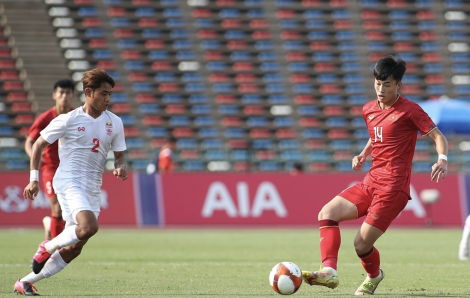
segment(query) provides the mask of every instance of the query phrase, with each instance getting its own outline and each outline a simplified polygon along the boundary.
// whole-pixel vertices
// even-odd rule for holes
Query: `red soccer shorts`
[[[366,215],[364,222],[378,229],[383,232],[385,232],[392,222],[407,205],[409,198],[407,194],[401,191],[389,192],[374,188],[360,183],[358,183],[342,191],[339,196],[344,198],[356,205],[358,213],[358,218]]]
[[[48,198],[50,198],[56,195],[52,185],[53,178],[55,173],[55,169],[47,169],[47,168],[41,170],[42,174],[42,179],[44,188]]]

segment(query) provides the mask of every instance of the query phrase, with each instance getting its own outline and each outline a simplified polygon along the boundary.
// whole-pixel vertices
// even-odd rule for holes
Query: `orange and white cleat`
[[[21,279],[17,280],[14,286],[14,292],[27,296],[40,296],[37,292],[36,294],[37,289],[36,288],[32,283],[28,282],[22,282],[19,280]]]

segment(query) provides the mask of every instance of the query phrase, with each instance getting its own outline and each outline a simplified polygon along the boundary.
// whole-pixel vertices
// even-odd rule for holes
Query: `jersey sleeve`
[[[28,132],[28,137],[32,139],[32,140],[36,140],[39,138],[40,134],[40,132],[48,125],[46,124],[45,124],[42,116],[39,116],[34,122],[30,128]]]
[[[116,135],[113,140],[112,145],[112,151],[115,152],[121,152],[126,150],[127,149],[125,141],[125,137],[123,124],[121,119],[119,118],[118,124],[119,128]]]
[[[52,120],[47,127],[43,129],[40,133],[43,138],[49,143],[51,144],[53,143],[65,135],[67,127],[66,126],[66,115],[64,114],[60,115]]]
[[[413,104],[411,109],[410,110],[410,118],[413,123],[420,132],[422,136],[427,134],[433,129],[437,127],[436,125],[425,111],[417,104]]]

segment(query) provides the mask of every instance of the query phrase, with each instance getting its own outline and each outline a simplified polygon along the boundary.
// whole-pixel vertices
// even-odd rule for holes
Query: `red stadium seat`
[[[271,132],[267,129],[251,129],[249,133],[250,138],[255,139],[259,139],[270,138],[271,136]]]
[[[247,171],[250,169],[250,163],[246,162],[235,162],[233,165],[233,170],[238,172],[242,172]]]
[[[88,44],[89,47],[92,48],[106,48],[108,45],[108,43],[106,39],[91,39]]]
[[[238,74],[235,76],[235,80],[237,83],[254,82],[256,81],[256,75],[252,74]]]
[[[299,126],[304,127],[316,127],[320,125],[321,121],[317,118],[310,117],[307,117],[299,119],[298,124],[299,122]]]
[[[226,28],[237,28],[241,27],[241,20],[233,19],[224,19],[221,23],[221,27]]]
[[[365,20],[376,19],[381,19],[382,17],[380,12],[378,11],[362,11],[360,14],[361,19]]]
[[[325,141],[321,140],[309,140],[305,142],[305,147],[308,149],[324,149],[326,146]]]
[[[339,93],[341,89],[339,85],[335,84],[322,84],[319,89],[320,92],[324,94],[335,94]]]
[[[442,57],[441,53],[424,53],[422,56],[422,60],[427,63],[440,62],[442,61]]]
[[[241,125],[242,123],[242,119],[238,117],[223,117],[220,122],[222,126],[227,127],[237,127]]]
[[[343,129],[332,129],[327,132],[327,137],[331,139],[343,139],[348,138],[350,137],[350,133],[347,130]]]
[[[290,82],[295,84],[300,83],[305,83],[310,81],[311,80],[309,75],[307,74],[291,74],[289,80]]]
[[[323,3],[322,2],[321,0],[302,0],[301,5],[305,7],[314,7],[319,6]]]
[[[380,21],[364,21],[362,25],[362,27],[366,30],[379,30],[383,28],[384,24]]]
[[[256,160],[272,160],[276,158],[276,155],[274,151],[268,150],[264,150],[260,151],[257,151],[255,155],[256,155]]]
[[[134,50],[126,50],[121,53],[121,58],[125,60],[140,60],[142,55],[140,51]]]
[[[102,68],[106,70],[112,70],[116,69],[116,63],[113,61],[98,61],[96,66],[99,68]]]
[[[140,18],[138,22],[138,26],[143,28],[156,27],[158,24],[158,20],[153,18]]]
[[[125,127],[124,130],[125,136],[128,137],[139,137],[140,135],[140,129],[135,127]]]
[[[387,2],[387,6],[391,8],[399,8],[406,7],[407,3],[406,1],[402,0],[388,0]]]
[[[14,69],[16,68],[15,64],[17,63],[13,60],[0,60],[0,69]]]
[[[166,70],[170,70],[172,68],[172,64],[171,62],[163,61],[155,61],[157,62],[153,62],[151,66],[152,70],[159,71]]]
[[[284,9],[286,10],[278,10],[276,13],[276,18],[281,19],[291,19],[295,17],[296,16],[296,12],[293,10],[288,10]]]
[[[294,97],[294,102],[298,105],[300,105],[313,104],[314,102],[315,101],[313,96],[309,95],[298,95]]]
[[[255,19],[250,21],[249,26],[252,28],[268,28],[269,26],[269,22],[267,20],[263,19]]]
[[[296,137],[296,131],[292,129],[280,129],[275,132],[276,137],[280,139],[291,139]]]
[[[135,150],[129,150],[128,154],[129,158],[134,160],[137,159],[146,159],[148,158],[148,154],[146,150],[137,150],[133,149]],[[127,132],[126,135],[127,136],[128,136]],[[137,134],[136,136],[138,136]]]
[[[179,156],[181,159],[186,160],[192,160],[199,159],[200,157],[200,155],[198,151],[194,150],[181,150]]]
[[[188,138],[193,137],[194,133],[192,129],[190,128],[175,128],[172,133],[174,137],[179,138]]]
[[[261,106],[245,106],[243,109],[243,113],[246,115],[259,115],[264,114],[265,108]]]
[[[240,84],[238,87],[238,91],[241,93],[257,93],[259,90],[259,86],[255,84]]]
[[[82,21],[82,26],[85,27],[100,27],[101,25],[101,19],[99,18],[93,18],[89,17],[91,18],[84,18]]]
[[[145,40],[144,47],[147,49],[160,49],[165,47],[165,41],[163,40],[147,40],[146,42]]]
[[[217,37],[217,31],[213,30],[198,30],[197,33],[197,38],[200,39],[216,39]]]
[[[112,7],[114,8],[109,8],[107,11],[107,15],[110,17],[121,17],[125,16],[127,12],[125,8],[117,7]]]
[[[349,114],[353,116],[362,117],[362,115],[363,107],[361,106],[354,106],[349,109]]]
[[[154,139],[150,140],[150,147],[153,149],[158,149],[162,147],[167,141],[166,139]]]
[[[228,42],[227,41],[226,48],[230,50],[238,50],[245,49],[247,48],[247,44],[246,41],[236,41],[232,40]]]
[[[11,56],[11,49],[0,49],[0,58],[10,58]]]
[[[179,90],[179,88],[178,84],[174,83],[162,83],[158,86],[158,90],[163,93],[168,92],[175,92]]]
[[[119,114],[127,114],[131,113],[132,109],[132,107],[128,104],[121,104],[115,103],[117,104],[112,105],[111,111],[114,113]]]
[[[9,92],[7,95],[7,101],[10,102],[21,102],[26,101],[28,96],[27,93],[21,92]]]
[[[352,160],[353,156],[353,153],[349,151],[337,151],[333,153],[333,159],[337,161],[346,161]]]
[[[139,103],[154,103],[156,100],[155,95],[151,94],[137,94],[135,100]]]
[[[353,23],[351,21],[347,20],[338,20],[333,23],[333,27],[337,30],[347,30],[352,28],[353,27]]]
[[[144,82],[148,80],[148,77],[146,73],[130,73],[128,76],[128,80],[131,82]]]
[[[213,83],[222,82],[226,82],[230,80],[230,78],[228,74],[218,73],[211,73],[208,78],[209,82]]]
[[[215,61],[224,59],[224,53],[219,51],[208,51],[203,54],[203,59],[207,61]]]
[[[17,115],[15,118],[15,123],[20,124],[32,124],[34,121],[36,116],[27,114],[28,115]]]
[[[165,112],[168,114],[181,114],[186,112],[186,107],[183,105],[169,105],[165,108]]]
[[[236,140],[232,139],[227,142],[227,147],[230,148],[235,149],[239,149],[248,148],[249,143],[248,142],[247,140]]]
[[[17,71],[0,71],[0,81],[14,80],[18,80],[19,78],[19,72]]]
[[[132,30],[128,29],[115,29],[113,33],[114,37],[119,38],[129,38],[133,36],[134,34],[134,32]]]
[[[339,106],[328,106],[323,109],[323,113],[328,116],[336,116],[343,115],[344,113],[344,108]]]
[[[373,41],[378,40],[382,40],[386,37],[385,36],[384,32],[376,31],[372,31],[370,32],[366,32],[365,35],[365,39],[368,40]]]
[[[271,39],[271,32],[269,31],[261,31],[257,30],[252,33],[252,38],[256,40],[266,40]]]
[[[163,118],[159,116],[144,116],[142,120],[142,123],[147,126],[158,126],[162,124],[163,124]]]
[[[211,17],[212,13],[213,12],[209,9],[193,9],[191,13],[192,17],[197,19],[198,18],[207,18]]]
[[[429,75],[425,77],[425,83],[429,85],[433,85],[444,84],[445,82],[445,77],[441,75]]]
[[[306,60],[306,56],[305,53],[301,52],[290,52],[285,55],[285,59],[288,61],[302,61]]]
[[[18,91],[23,90],[23,82],[19,81],[10,81],[12,82],[6,81],[8,82],[4,82],[3,87],[4,90],[7,91]]]
[[[232,95],[217,95],[215,98],[215,102],[218,104],[230,104],[236,102],[236,98]]]
[[[14,112],[30,112],[31,110],[31,104],[29,103],[13,103],[11,107],[11,111]]]

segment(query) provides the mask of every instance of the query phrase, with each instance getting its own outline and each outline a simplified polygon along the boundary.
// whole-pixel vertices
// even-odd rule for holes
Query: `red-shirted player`
[[[59,165],[58,146],[58,141],[45,148],[42,157],[41,166],[41,170],[43,185],[49,200],[51,207],[51,217],[45,217],[43,221],[46,232],[46,239],[51,239],[58,235],[64,228],[65,223],[62,219],[62,212],[52,185],[52,181],[55,173]],[[74,97],[74,83],[70,80],[65,79],[56,82],[53,90],[52,97],[55,101],[55,106],[46,111],[38,116],[29,130],[25,145],[25,152],[31,157],[32,146],[39,137],[42,130],[55,118],[60,114],[67,113],[72,110],[71,103]]]
[[[384,277],[384,273],[380,267],[379,251],[374,247],[374,243],[387,229],[391,223],[405,207],[410,198],[410,180],[413,158],[418,132],[429,137],[435,142],[438,160],[431,168],[431,180],[444,179],[447,173],[447,140],[426,113],[417,104],[406,99],[398,94],[402,78],[406,70],[406,63],[400,58],[390,56],[377,61],[374,72],[377,99],[366,104],[363,109],[363,116],[369,132],[370,138],[363,151],[352,159],[352,168],[357,171],[361,170],[368,154],[372,156],[372,166],[363,181],[348,188],[335,197],[323,207],[318,216],[320,231],[320,249],[323,268],[316,272],[303,271],[304,281],[312,285],[320,285],[332,288],[338,287],[339,281],[337,274],[337,261],[341,240],[339,222],[355,219],[366,216],[364,221],[354,240],[355,250],[367,274],[366,278],[356,291],[354,295],[372,295],[380,282]]]
[[[173,152],[175,149],[176,143],[176,139],[174,138],[169,138],[166,143],[162,146],[160,151],[158,154],[158,169],[159,173],[163,174],[172,173],[174,169]]]

